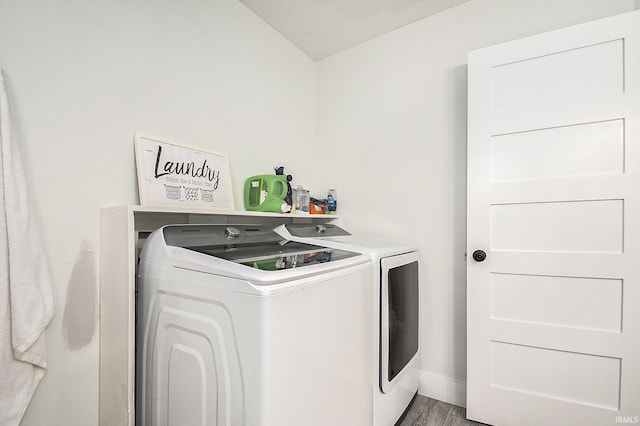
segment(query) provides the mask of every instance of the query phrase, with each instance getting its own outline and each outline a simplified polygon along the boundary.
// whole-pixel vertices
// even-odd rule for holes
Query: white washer
[[[137,378],[137,425],[227,425],[231,426],[366,425],[372,424],[372,364],[370,320],[372,314],[370,279],[373,267],[369,257],[355,253],[287,241],[266,227],[232,225],[170,225],[156,231],[147,239],[140,257],[138,293]]]
[[[367,254],[374,264],[374,273],[372,278],[374,291],[373,334],[374,374],[373,405],[375,426],[390,426],[398,422],[416,394],[419,386],[419,255],[416,247],[403,242],[371,237],[352,235],[340,227],[330,224],[319,225],[309,224],[287,224],[278,227],[274,230],[287,239]]]

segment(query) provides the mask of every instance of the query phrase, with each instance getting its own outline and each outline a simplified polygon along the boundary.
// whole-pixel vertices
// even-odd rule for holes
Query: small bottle
[[[298,185],[296,191],[296,211],[295,209],[296,214],[309,214],[309,209],[310,195],[309,191],[304,189],[301,185]]]
[[[330,189],[328,190],[327,201],[327,213],[333,215],[337,214],[336,213],[337,204],[336,193],[335,189]]]

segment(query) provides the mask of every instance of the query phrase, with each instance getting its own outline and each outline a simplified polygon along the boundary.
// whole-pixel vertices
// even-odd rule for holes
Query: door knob
[[[484,261],[485,260],[487,256],[485,252],[482,250],[477,250],[473,252],[472,256],[475,261],[480,262]]]

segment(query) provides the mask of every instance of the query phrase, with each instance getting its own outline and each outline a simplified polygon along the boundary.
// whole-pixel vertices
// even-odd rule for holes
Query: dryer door
[[[417,356],[419,344],[419,275],[418,252],[413,252],[381,259],[381,358],[380,388],[384,393],[388,393],[406,372],[405,367]]]

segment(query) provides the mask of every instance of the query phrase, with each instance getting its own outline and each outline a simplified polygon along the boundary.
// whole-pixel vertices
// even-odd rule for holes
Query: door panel
[[[538,202],[502,204],[491,204],[490,209],[490,250],[550,252],[576,252],[621,253],[623,236],[623,200],[591,200],[587,201]]]
[[[467,323],[468,340],[467,417],[490,424],[614,424],[619,416],[640,416],[640,295],[640,12],[634,12],[476,51],[469,54],[468,213],[468,254],[482,248],[488,255],[481,263],[468,256]]]
[[[597,96],[623,93],[624,87],[623,38],[600,42],[595,44],[576,47],[563,51],[552,50],[540,56],[521,59],[515,62],[499,64],[494,67],[491,72],[492,110],[498,112],[515,108],[532,107],[545,104],[550,105],[557,103],[559,99],[563,102],[579,101]]]
[[[491,182],[527,179],[535,179],[623,173],[624,159],[624,120],[617,119],[598,122],[571,124],[572,125],[542,129],[537,129],[491,136]]]
[[[490,346],[491,369],[490,386],[541,396],[556,400],[601,407],[615,410],[619,408],[620,366],[620,358],[591,355],[587,354],[493,341]]]
[[[490,278],[490,319],[516,321],[567,327],[618,332],[622,332],[622,310],[623,290],[622,279],[611,279],[557,276],[527,275],[521,274],[491,273]]]

